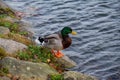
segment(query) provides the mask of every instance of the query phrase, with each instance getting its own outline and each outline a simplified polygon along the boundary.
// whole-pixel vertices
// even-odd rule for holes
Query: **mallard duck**
[[[39,37],[38,38],[36,41],[36,42],[43,43],[43,46],[48,48],[52,49],[52,53],[57,57],[59,58],[65,55],[59,51],[67,48],[71,45],[72,41],[68,34],[70,34],[70,33],[74,35],[78,34],[69,27],[64,27],[62,30],[56,33],[48,35],[49,36]]]

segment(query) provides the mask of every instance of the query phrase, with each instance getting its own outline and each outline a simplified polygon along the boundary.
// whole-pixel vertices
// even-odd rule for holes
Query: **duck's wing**
[[[49,44],[54,45],[57,43],[62,41],[62,40],[59,35],[60,34],[53,34],[49,35],[44,38],[45,40],[44,41]]]
[[[44,37],[46,38],[44,39],[60,39],[60,38],[59,34],[52,34]]]
[[[44,44],[45,46],[53,49],[58,50],[63,48],[62,44],[62,40],[59,35],[60,34],[51,34],[53,35],[46,36],[45,39],[46,39],[46,43]]]

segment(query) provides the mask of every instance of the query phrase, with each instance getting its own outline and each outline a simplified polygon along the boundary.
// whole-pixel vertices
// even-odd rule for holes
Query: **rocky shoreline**
[[[20,15],[16,14],[17,11],[13,9],[12,9],[1,0],[0,1],[0,80],[99,80],[95,77],[83,74],[78,72],[72,71],[67,71],[68,68],[71,68],[76,66],[77,64],[66,56],[65,56],[62,58],[56,59],[58,58],[52,58],[54,57],[50,54],[47,55],[43,54],[42,56],[39,54],[37,53],[50,53],[49,50],[38,47],[37,46],[32,39],[32,38],[34,34],[33,32],[29,30],[31,24],[21,21],[21,19]],[[32,45],[32,47],[29,46]],[[37,52],[38,51],[40,52]]]

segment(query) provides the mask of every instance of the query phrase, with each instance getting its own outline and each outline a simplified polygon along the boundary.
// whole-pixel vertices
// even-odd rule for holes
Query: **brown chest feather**
[[[72,41],[71,38],[67,37],[68,38],[64,38],[62,42],[63,46],[63,49],[67,48],[71,45]]]

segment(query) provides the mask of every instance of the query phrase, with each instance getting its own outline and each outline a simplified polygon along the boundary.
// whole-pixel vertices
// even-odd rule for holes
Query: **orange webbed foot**
[[[56,51],[52,49],[51,51],[54,56],[58,58],[60,58],[64,56],[64,55],[61,51],[57,51],[56,53]]]
[[[61,51],[57,51],[57,53],[55,53],[55,56],[58,58],[60,58],[64,56],[64,55]]]

